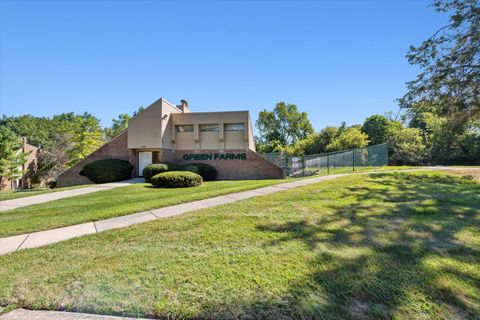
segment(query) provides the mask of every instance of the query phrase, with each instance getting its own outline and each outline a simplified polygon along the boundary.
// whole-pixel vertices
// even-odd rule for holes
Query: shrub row
[[[187,171],[195,173],[201,176],[204,181],[210,181],[215,179],[217,175],[217,170],[213,167],[207,164],[201,163],[193,163],[185,165],[170,163],[161,163],[157,164],[150,164],[144,168],[142,174],[145,180],[149,183],[152,177],[160,173],[174,171]]]
[[[83,167],[79,174],[85,176],[90,180],[96,183],[104,183],[125,180],[130,178],[133,167],[128,161],[119,159],[104,159],[91,162]]]
[[[152,185],[156,187],[171,188],[196,187],[199,186],[204,182],[201,176],[195,173],[186,171],[171,171],[169,172],[165,172],[152,176],[151,181]]]

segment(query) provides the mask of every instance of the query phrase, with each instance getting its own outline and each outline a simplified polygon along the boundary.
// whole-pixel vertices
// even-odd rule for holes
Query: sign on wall
[[[183,156],[183,160],[237,160],[246,160],[246,153],[198,153],[196,154],[184,154]]]

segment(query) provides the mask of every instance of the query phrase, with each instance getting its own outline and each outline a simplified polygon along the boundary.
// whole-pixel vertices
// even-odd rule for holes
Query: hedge
[[[165,163],[161,163],[151,164],[147,166],[143,169],[142,174],[143,178],[148,182],[150,182],[151,178],[156,175],[163,172],[172,171],[181,171],[183,168],[183,166],[176,164],[167,162]]]
[[[204,182],[201,176],[197,174],[192,172],[182,171],[171,171],[167,172],[160,173],[152,177],[151,180],[152,185],[156,187],[169,188],[173,188],[194,187],[199,186]]]
[[[217,170],[213,167],[207,164],[201,163],[190,163],[192,164],[185,165],[184,170],[187,171],[193,172],[198,174],[201,175],[204,181],[210,181],[215,180],[215,179],[217,175]]]
[[[119,159],[105,159],[92,162],[84,166],[82,170],[80,171],[80,175],[84,175],[91,181],[98,183],[104,183],[125,180],[130,178],[133,167],[128,161]]]

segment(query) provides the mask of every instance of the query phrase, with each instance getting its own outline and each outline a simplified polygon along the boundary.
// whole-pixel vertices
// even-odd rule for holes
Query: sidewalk
[[[100,184],[74,189],[43,194],[26,197],[15,199],[0,201],[0,212],[4,211],[18,208],[35,204],[43,203],[51,201],[95,192],[103,190],[107,190],[111,189],[125,186],[137,183],[144,182],[143,178],[134,178],[136,179],[125,180],[125,181]]]
[[[246,199],[291,189],[298,187],[312,184],[348,175],[349,173],[317,177],[298,180],[241,192],[234,193],[196,201],[136,213],[113,218],[80,224],[55,229],[1,238],[0,239],[0,255],[24,249],[37,247],[78,237],[85,235],[99,233],[108,230],[121,228],[158,219],[165,218],[178,215],[197,210],[235,202]]]

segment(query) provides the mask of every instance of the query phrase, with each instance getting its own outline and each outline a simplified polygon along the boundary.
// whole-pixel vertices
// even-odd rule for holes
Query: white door
[[[138,171],[138,175],[141,176],[144,168],[149,165],[152,164],[152,152],[139,152],[138,155],[139,160]]]

